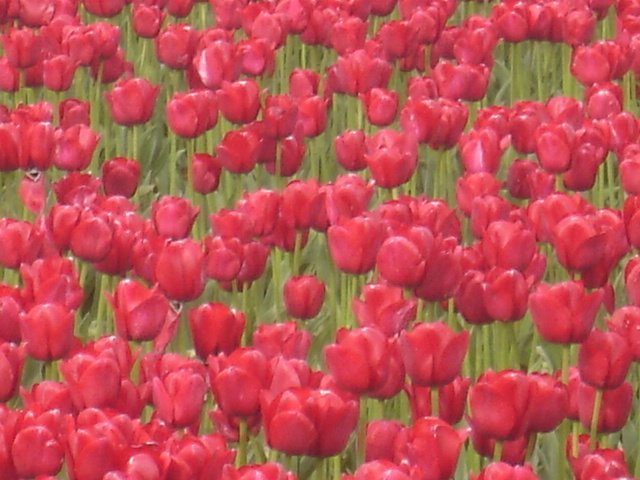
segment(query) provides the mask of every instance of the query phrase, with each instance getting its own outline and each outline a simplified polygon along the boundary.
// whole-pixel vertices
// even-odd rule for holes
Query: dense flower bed
[[[637,81],[640,70],[640,2],[633,0],[511,0],[478,2],[447,0],[0,0],[0,478],[271,480],[314,479],[614,479],[639,477],[640,303],[640,155]]]

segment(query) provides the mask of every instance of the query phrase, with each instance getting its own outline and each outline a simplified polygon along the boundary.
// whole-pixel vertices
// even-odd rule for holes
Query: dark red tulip
[[[232,309],[221,303],[207,303],[192,309],[188,312],[189,325],[196,353],[203,361],[210,355],[215,355],[222,353],[229,355],[239,346],[243,334],[245,323],[245,315],[241,312]]]
[[[543,105],[533,102],[521,101],[513,105],[511,115],[509,119],[509,130],[511,137],[512,146],[518,153],[522,154],[533,153],[536,148],[536,140],[535,131],[542,123],[546,114]]]
[[[140,37],[145,38],[155,38],[158,34],[162,25],[165,15],[158,5],[149,5],[142,3],[134,3],[131,12],[131,19],[134,32]]]
[[[209,382],[217,404],[225,415],[233,417],[248,417],[260,413],[260,396],[261,390],[267,388],[271,378],[271,373],[267,359],[259,350],[244,347],[236,349],[228,357],[222,353],[215,357],[210,355],[207,360],[209,377]]]
[[[309,319],[315,317],[319,312],[324,301],[325,293],[325,284],[315,276],[309,275],[290,277],[285,283],[283,289],[284,302],[289,315],[296,318],[305,319]]]
[[[588,337],[594,324],[597,312],[603,299],[603,292],[599,289],[588,294],[581,283],[573,281],[568,281],[553,285],[545,284],[540,284],[530,296],[529,304],[532,317],[537,330],[544,339],[550,342],[567,344],[572,343],[581,343]]]
[[[218,118],[218,113],[217,104],[215,96],[211,91],[205,90],[191,91],[185,93],[175,92],[170,100],[167,104],[166,111],[167,122],[172,132],[177,135],[184,138],[196,138],[212,128],[216,125]]]
[[[598,232],[591,217],[583,215],[571,215],[564,218],[557,223],[552,233],[552,240],[559,262],[568,270],[572,272],[585,270],[595,265],[603,260],[606,238],[602,233]]]
[[[400,336],[399,347],[403,362],[408,375],[414,384],[421,386],[442,386],[451,382],[459,375],[462,364],[467,351],[469,339],[469,332],[465,330],[457,334],[442,322],[416,324],[409,332],[402,332]]]
[[[463,274],[454,295],[454,304],[456,309],[468,323],[476,325],[482,325],[490,323],[495,319],[488,313],[484,300],[488,297],[485,275],[482,271],[470,269]]]
[[[630,367],[633,357],[627,339],[614,331],[602,331],[597,329],[592,331],[586,339],[580,346],[578,361],[578,365],[581,381],[597,389],[615,389],[623,383]]]
[[[119,195],[127,198],[131,198],[137,190],[140,177],[140,164],[134,159],[130,159],[122,157],[117,157],[105,161],[102,165],[102,183],[105,194],[109,196]]]
[[[71,350],[73,343],[74,313],[62,305],[55,303],[37,304],[20,318],[20,326],[22,339],[25,343],[25,349],[28,355],[37,360],[46,361],[57,360],[66,356]]]
[[[569,393],[566,386],[551,375],[539,373],[531,373],[528,378],[530,384],[529,391],[530,402],[527,414],[528,418],[528,432],[549,432],[558,427],[568,414],[569,408]]]
[[[507,174],[506,187],[511,196],[518,199],[530,199],[534,200],[543,198],[553,193],[555,186],[554,176],[540,167],[538,163],[530,160],[522,159],[517,159],[511,163]]]
[[[158,256],[155,268],[155,277],[160,287],[171,300],[183,302],[193,300],[200,296],[204,289],[204,254],[200,244],[190,239],[185,239],[169,242],[163,247]]]
[[[294,388],[283,392],[270,402],[262,404],[263,421],[267,442],[270,447],[289,455],[306,455],[324,457],[335,455],[341,452],[346,446],[350,436],[356,425],[358,414],[358,401],[348,397],[344,397],[329,389]]]
[[[418,145],[414,138],[402,132],[384,128],[365,140],[365,152],[364,157],[373,178],[377,186],[388,189],[397,187],[407,182],[416,171],[418,160]]]
[[[415,295],[420,298],[427,301],[441,301],[452,297],[454,293],[457,289],[462,276],[461,256],[462,252],[457,239],[452,236],[437,236],[435,240],[433,252],[430,258],[427,262],[427,267],[422,281],[414,291]]]
[[[154,110],[156,99],[161,87],[152,85],[149,81],[143,78],[131,78],[133,79],[119,81],[110,92],[104,93],[109,106],[113,121],[119,125],[128,126],[146,123],[150,120]]]
[[[300,329],[294,321],[271,324],[260,324],[253,334],[252,343],[254,347],[262,352],[266,357],[270,359],[282,356],[288,359],[296,359],[303,360],[307,357],[311,344],[311,336],[308,331]]]
[[[19,343],[21,340],[20,325],[19,320],[24,308],[23,302],[21,297],[20,290],[16,287],[12,287],[5,284],[0,284],[0,317],[4,319],[0,326],[0,339],[7,342]]]
[[[383,227],[379,220],[372,217],[358,216],[350,219],[345,219],[330,227],[327,232],[329,248],[333,262],[343,272],[355,274],[364,273],[374,268],[377,252],[383,240]]]
[[[370,327],[364,327],[353,330],[341,329],[336,334],[336,343],[326,346],[324,350],[325,361],[338,386],[343,389],[355,394],[362,394],[381,399],[390,398],[396,395],[402,388],[404,376],[404,370],[395,339],[389,339],[378,329]]]
[[[624,382],[617,387],[604,390],[602,396],[602,402],[598,418],[597,431],[603,433],[607,433],[616,432],[620,430],[626,425],[632,409],[633,397],[633,386],[628,382]],[[585,428],[590,428],[592,422],[596,393],[596,388],[585,383],[579,382],[577,395],[579,420]]]
[[[192,60],[199,38],[199,34],[196,29],[187,24],[169,24],[166,28],[162,29],[155,38],[156,55],[157,55],[159,62],[173,69],[185,69],[191,65]]]
[[[116,330],[122,338],[139,342],[153,340],[158,336],[168,316],[172,314],[168,300],[158,291],[157,287],[150,289],[139,283],[129,279],[124,279],[119,282],[113,295],[108,292],[104,293],[114,312]]]
[[[458,431],[442,420],[434,417],[424,417],[415,421],[412,426],[406,428],[398,434],[395,444],[395,463],[408,465],[412,477],[439,480],[444,480],[452,477],[456,469],[460,452],[467,435]],[[427,456],[426,452],[431,452]]]

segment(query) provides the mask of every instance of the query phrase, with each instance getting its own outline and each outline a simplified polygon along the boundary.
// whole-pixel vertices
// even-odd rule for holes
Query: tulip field
[[[640,45],[640,0],[0,0],[0,479],[141,480],[595,480],[640,478]]]

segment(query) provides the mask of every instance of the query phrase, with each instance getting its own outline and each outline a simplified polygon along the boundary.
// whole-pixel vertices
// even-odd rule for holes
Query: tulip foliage
[[[169,480],[571,479],[640,478],[640,253],[640,37],[638,0],[330,0],[0,0],[0,479]]]

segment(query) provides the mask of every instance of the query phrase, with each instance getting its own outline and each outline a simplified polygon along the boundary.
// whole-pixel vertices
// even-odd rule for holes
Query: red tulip
[[[461,448],[466,439],[466,435],[458,431],[442,420],[432,417],[424,417],[415,421],[413,425],[401,431],[396,439],[395,452],[395,463],[407,465],[412,477],[434,480],[445,480],[451,478],[455,472]]]
[[[478,476],[470,477],[474,480],[538,480],[539,478],[535,473],[529,464],[521,465],[511,465],[505,462],[496,462],[490,464],[481,471]]]
[[[390,398],[397,394],[402,387],[404,376],[404,369],[395,340],[386,338],[382,332],[374,328],[364,327],[354,330],[340,329],[336,335],[336,343],[326,346],[324,350],[325,361],[338,386],[343,389],[355,394],[363,394],[382,399]]]
[[[36,227],[28,222],[6,218],[0,218],[0,244],[4,245],[0,252],[0,265],[6,268],[13,269],[17,269],[23,263],[31,263],[38,257],[42,244],[42,233],[38,231]]]
[[[2,341],[0,344],[0,373],[4,380],[0,390],[0,401],[7,402],[13,398],[17,392],[20,385],[25,358],[25,351],[23,347],[14,345],[14,344]]]
[[[16,68],[23,69],[33,66],[38,61],[42,46],[41,36],[36,35],[36,31],[25,27],[20,28],[10,28],[3,38],[3,45],[6,57],[10,65]]]
[[[217,157],[222,167],[233,173],[248,173],[254,168],[258,160],[261,148],[261,140],[260,135],[256,128],[252,128],[250,125],[236,130],[231,130],[226,133],[216,149]]]
[[[478,172],[474,173],[468,172],[457,179],[456,184],[456,200],[458,208],[466,215],[470,215],[471,211],[471,206],[474,198],[486,195],[497,196],[502,185],[493,174],[486,172]]]
[[[339,269],[347,273],[364,273],[374,268],[377,251],[383,240],[382,224],[376,219],[372,217],[359,216],[349,219],[345,219],[330,227],[327,232],[330,253],[333,261]]]
[[[130,159],[122,157],[117,157],[105,161],[102,165],[102,183],[105,194],[109,196],[118,195],[130,198],[134,195],[137,189],[140,177],[140,164],[134,159]]]
[[[20,87],[20,70],[10,64],[9,59],[5,56],[0,59],[0,91],[5,92],[16,92]]]
[[[375,87],[359,96],[364,106],[367,119],[372,125],[381,126],[386,126],[391,124],[395,118],[397,113],[399,97],[395,91]]]
[[[364,169],[367,166],[365,154],[365,135],[363,130],[345,130],[343,133],[335,137],[333,142],[336,159],[342,167],[349,171],[356,171]]]
[[[96,147],[100,139],[100,135],[95,132],[88,126],[81,124],[77,124],[71,126],[57,134],[57,143],[55,153],[53,159],[53,164],[57,167],[64,170],[82,170],[89,166]]]
[[[535,162],[524,159],[516,159],[509,167],[506,183],[507,190],[512,197],[520,199],[530,199],[535,200],[546,197],[552,194],[555,188],[554,176],[543,169]]]
[[[581,380],[594,388],[603,389],[614,389],[623,383],[630,367],[632,360],[632,352],[624,336],[612,331],[593,330],[580,347],[578,365]]]
[[[486,66],[482,64],[471,64],[465,63],[457,65],[446,61],[440,61],[433,70],[433,76],[441,96],[451,100],[458,100],[477,101],[482,99],[486,93],[490,76],[490,69]]]
[[[89,210],[85,210],[81,215],[71,233],[70,242],[70,247],[75,256],[86,261],[93,262],[98,262],[104,259],[107,255],[112,247],[113,239],[113,229],[109,220],[105,215],[94,214]]]
[[[325,131],[327,123],[327,114],[329,103],[328,99],[318,96],[308,96],[299,100],[298,109],[298,124],[301,125],[304,136],[310,138],[316,137]]]
[[[254,80],[248,79],[234,82],[223,82],[221,87],[217,92],[217,99],[220,110],[226,119],[232,123],[241,124],[249,123],[255,120],[260,109],[259,86]]]
[[[393,462],[394,458],[394,444],[399,433],[405,428],[403,424],[395,420],[372,420],[367,423],[366,434],[365,461],[370,462],[378,460],[383,460]]]
[[[376,266],[382,278],[391,285],[409,288],[417,287],[421,282],[427,267],[426,264],[431,256],[434,244],[434,239],[430,230],[423,227],[416,226],[400,230],[388,236],[381,245],[376,258]]]
[[[309,332],[298,328],[296,322],[291,321],[289,322],[270,324],[262,324],[257,327],[253,334],[252,341],[253,346],[264,354],[269,359],[277,358],[281,356],[287,359],[296,359],[303,360],[307,357],[311,344],[311,336]]]
[[[160,90],[160,86],[153,86],[148,80],[141,78],[132,78],[132,79],[119,81],[110,92],[105,93],[105,97],[108,103],[112,117],[115,123],[125,126],[137,125],[145,123],[149,121],[153,113],[157,96]]]
[[[324,283],[317,278],[309,275],[291,277],[285,283],[283,289],[284,301],[288,314],[293,317],[303,319],[309,319],[315,317],[319,312],[322,307],[325,295],[325,288]]]
[[[16,286],[16,288],[0,283],[0,318],[3,318],[3,322],[0,323],[0,339],[8,342],[19,343],[21,339],[19,319],[23,311],[24,307],[20,291]]]
[[[353,475],[347,475],[343,474],[341,478],[343,480],[365,480],[373,478],[381,478],[397,480],[410,480],[411,477],[405,473],[403,469],[392,462],[387,460],[374,460],[361,464],[354,473]]]
[[[622,429],[627,423],[632,408],[633,398],[633,386],[628,382],[624,382],[617,387],[603,390],[602,401],[598,418],[597,431],[603,433],[607,433],[616,432]],[[585,428],[590,428],[593,417],[593,411],[595,403],[596,389],[588,384],[580,382],[578,388],[577,396],[578,398],[578,410],[579,420]]]
[[[226,40],[215,40],[203,46],[195,52],[193,59],[193,67],[199,79],[206,88],[215,90],[220,88],[224,81],[234,82],[239,76],[241,67],[239,53],[236,45]]]
[[[76,99],[65,99],[59,103],[58,111],[59,110],[60,127],[66,129],[77,124],[83,124],[89,127],[90,119],[90,104],[91,103]]]
[[[116,330],[121,337],[127,340],[140,341],[147,341],[155,339],[160,333],[168,315],[171,315],[169,301],[158,291],[157,287],[150,289],[141,284],[129,279],[124,279],[119,282],[113,295],[106,291],[105,295],[114,312]]]
[[[530,403],[529,381],[526,375],[519,371],[509,371],[495,372],[488,370],[479,377],[477,383],[471,387],[469,394],[470,420],[473,430],[481,436],[501,441],[517,439],[527,432],[528,426],[527,410]]]
[[[167,0],[165,7],[166,11],[171,15],[177,18],[187,17],[191,11],[195,0]]]
[[[294,388],[283,392],[270,402],[262,404],[263,422],[268,443],[270,447],[289,455],[306,455],[324,457],[335,455],[341,452],[346,446],[350,436],[356,425],[358,414],[358,401],[344,397],[329,389]]]
[[[416,171],[418,160],[418,145],[412,137],[404,133],[389,129],[384,129],[365,139],[365,153],[364,158],[371,172],[372,177],[379,187],[388,189],[397,187],[407,182]]]
[[[357,50],[339,57],[336,63],[329,67],[327,75],[328,86],[331,92],[344,93],[351,95],[355,95],[366,92],[372,88],[377,87],[385,88],[389,80],[391,72],[391,67],[384,59],[375,57],[363,50]]]
[[[541,165],[548,172],[554,174],[565,172],[570,168],[573,145],[573,132],[566,128],[565,125],[549,124],[542,124],[535,130],[536,154]]]
[[[268,480],[296,480],[296,476],[291,472],[287,471],[282,465],[272,462],[253,465],[246,465],[236,469],[230,465],[225,465],[221,479],[224,480],[251,480],[257,478]]]
[[[640,360],[640,308],[634,305],[627,305],[615,310],[611,316],[607,321],[608,328],[624,337],[627,341],[631,349],[634,361]]]
[[[469,332],[465,330],[456,335],[447,325],[442,322],[416,324],[409,332],[402,332],[400,336],[399,347],[406,370],[413,383],[420,386],[433,386],[438,387],[449,383],[460,374],[461,366],[467,351],[469,339]]]
[[[75,61],[69,56],[64,54],[60,54],[44,60],[43,63],[43,84],[47,89],[58,92],[67,91],[70,87],[76,71],[77,65]]]
[[[72,310],[78,309],[81,305],[83,300],[83,291],[79,281],[79,276],[71,259],[59,257],[47,257],[43,259],[38,259],[30,264],[23,263],[20,268],[20,274],[23,283],[22,298],[28,306],[45,303],[59,303]]]
[[[169,242],[163,247],[158,256],[155,268],[155,277],[160,287],[171,300],[183,302],[193,300],[200,296],[204,289],[204,254],[199,244],[190,239],[185,239]]]
[[[193,206],[189,200],[179,197],[163,196],[158,200],[153,202],[151,211],[154,227],[159,235],[166,237],[172,240],[178,240],[188,236],[199,212],[199,208]]]
[[[569,411],[569,393],[566,386],[549,374],[533,373],[528,375],[529,387],[529,408],[527,413],[528,419],[528,424],[527,428],[529,432],[550,432],[557,428],[567,416]]]
[[[260,413],[260,392],[267,387],[271,379],[271,373],[267,358],[258,350],[251,348],[240,348],[235,350],[228,356],[221,354],[215,357],[209,356],[207,361],[210,385],[218,406],[226,416],[235,417],[249,417]]]
[[[88,12],[94,15],[102,17],[112,17],[118,14],[124,8],[125,0],[83,0],[83,3]]]
[[[469,378],[463,377],[457,377],[451,382],[438,388],[438,417],[453,426],[461,420],[465,412],[469,387],[471,382]],[[414,422],[421,417],[432,416],[431,387],[425,387],[414,384],[407,384],[404,389],[409,401]]]
[[[490,269],[485,278],[486,285],[483,294],[483,301],[488,315],[491,319],[506,322],[510,322],[520,320],[526,314],[527,308],[529,287],[527,279],[524,274],[517,270],[505,270],[498,267]]]
[[[37,360],[46,361],[58,360],[66,356],[71,350],[73,343],[74,314],[63,305],[55,303],[37,304],[20,318],[20,326],[22,339],[25,343],[25,349],[28,355]]]
[[[603,298],[603,293],[600,289],[588,294],[580,282],[569,281],[554,285],[540,284],[530,296],[530,309],[534,323],[540,334],[547,341],[557,343],[580,343],[586,340],[594,324],[596,315]]]
[[[10,446],[10,454],[16,474],[16,478],[31,478],[51,476],[57,475],[63,465],[64,451],[59,439],[58,425],[52,425],[56,420],[43,414],[35,418],[27,413],[22,419],[21,424],[15,426],[16,430]]]
[[[478,130],[471,130],[469,133],[460,135],[458,142],[465,172],[470,173],[477,173],[484,172],[492,174],[496,174],[500,166],[501,158],[504,151],[501,140],[496,132],[491,128],[486,127]]]
[[[289,75],[289,92],[292,97],[299,98],[304,98],[317,95],[318,93],[318,88],[320,81],[320,75],[312,69],[306,69],[294,68]]]
[[[368,26],[367,22],[355,16],[340,17],[330,26],[329,33],[329,42],[331,47],[340,55],[344,55],[364,47]]]
[[[207,303],[192,309],[188,312],[189,325],[196,353],[203,361],[210,355],[215,355],[222,353],[229,355],[239,347],[245,324],[245,315],[241,312],[232,309],[221,303]]]
[[[221,166],[217,158],[211,155],[204,153],[196,153],[191,157],[192,169],[192,182],[194,191],[203,195],[216,191],[219,185],[221,170]]]
[[[352,308],[358,323],[362,327],[376,327],[388,337],[392,337],[404,330],[409,323],[415,319],[417,306],[415,299],[404,299],[402,288],[381,284],[368,284],[363,287],[362,291],[363,299],[354,298],[352,302]]]
[[[185,69],[191,65],[192,60],[199,37],[199,33],[191,26],[187,24],[169,24],[166,28],[162,29],[155,38],[156,55],[157,55],[159,62],[173,69]]]
[[[212,128],[216,125],[218,118],[218,113],[216,100],[214,94],[207,90],[201,90],[199,91],[190,91],[186,93],[175,92],[166,107],[166,114],[168,125],[173,133],[184,138],[196,138]]]
[[[131,12],[131,19],[134,32],[140,37],[145,38],[155,38],[160,31],[165,15],[158,5],[149,5],[142,3],[134,3]]]
[[[203,369],[185,367],[174,369],[152,379],[151,386],[154,406],[159,417],[168,424],[175,428],[182,428],[191,426],[199,422],[207,389]]]

